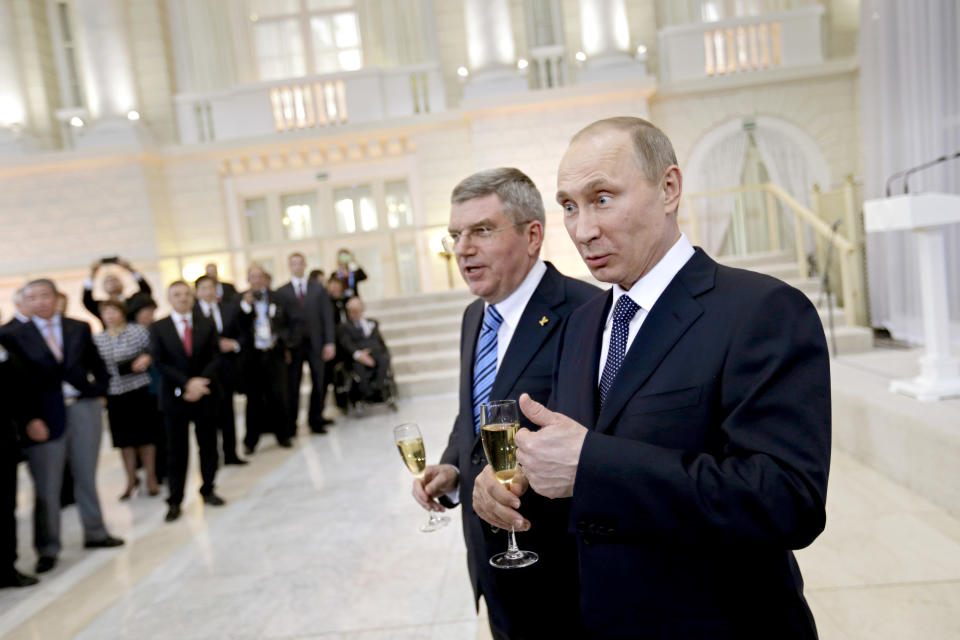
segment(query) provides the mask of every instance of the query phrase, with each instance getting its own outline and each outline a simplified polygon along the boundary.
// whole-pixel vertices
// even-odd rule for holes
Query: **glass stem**
[[[512,524],[508,535],[508,548],[506,553],[506,557],[510,558],[514,558],[519,557],[521,553],[516,542],[514,526]]]

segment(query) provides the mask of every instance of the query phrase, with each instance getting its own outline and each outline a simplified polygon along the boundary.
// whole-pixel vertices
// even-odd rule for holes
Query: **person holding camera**
[[[104,278],[103,285],[109,299],[123,302],[129,307],[131,300],[138,294],[144,294],[148,297],[152,295],[152,289],[143,276],[135,270],[129,262],[116,256],[103,258],[94,262],[91,266],[90,276],[84,281],[83,305],[93,315],[102,320],[100,316],[100,300],[95,299],[93,295],[94,282],[100,269],[110,265],[116,265],[128,271],[139,285],[138,293],[125,298],[123,282],[116,274],[110,273]]]
[[[347,248],[343,248],[338,251],[338,266],[334,275],[338,277],[344,284],[344,296],[348,298],[359,296],[358,288],[357,286],[359,282],[367,279],[367,275],[362,268],[356,261],[352,253]]]
[[[113,445],[120,451],[127,478],[126,488],[119,500],[128,500],[139,485],[137,474],[138,453],[146,475],[146,487],[149,495],[156,496],[159,491],[155,468],[156,454],[155,436],[159,419],[156,400],[150,392],[151,377],[148,372],[152,359],[148,352],[150,339],[148,329],[142,325],[127,322],[127,308],[121,301],[107,300],[100,304],[100,314],[105,327],[104,331],[94,336],[94,341],[110,375],[107,399],[107,410]]]

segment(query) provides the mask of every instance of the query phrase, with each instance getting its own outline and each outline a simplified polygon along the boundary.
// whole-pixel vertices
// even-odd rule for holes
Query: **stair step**
[[[873,347],[873,329],[866,327],[852,326],[836,326],[834,332],[837,354],[833,350],[833,343],[830,330],[825,326],[824,330],[828,346],[832,356],[841,355],[845,355],[870,351]]]
[[[421,320],[415,320],[393,323],[388,326],[382,326],[380,331],[385,341],[390,345],[394,339],[443,333],[448,333],[459,328],[459,320],[440,317]]]
[[[466,303],[476,298],[467,289],[425,294],[410,294],[402,296],[372,300],[367,303],[367,310],[373,318],[380,312],[384,310],[402,308],[413,304],[421,305],[450,302],[462,300]]]
[[[392,363],[395,374],[399,376],[434,370],[440,370],[459,369],[460,352],[456,349],[437,350],[393,356]]]
[[[397,375],[395,379],[400,396],[405,398],[415,396],[454,393],[458,392],[459,376],[459,368],[455,369],[441,369],[415,374]]]
[[[370,314],[379,321],[382,328],[391,326],[395,323],[409,322],[422,319],[448,317],[453,319],[458,323],[469,301],[455,300],[428,304],[412,304],[407,307],[394,307],[378,311],[375,316]]]
[[[418,335],[406,336],[385,340],[394,358],[407,355],[448,350],[458,350],[460,342],[459,326],[452,326],[453,331],[434,332]]]

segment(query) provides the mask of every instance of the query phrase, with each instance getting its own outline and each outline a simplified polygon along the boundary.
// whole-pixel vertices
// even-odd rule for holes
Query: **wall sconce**
[[[79,116],[72,116],[69,121],[70,125],[77,128],[83,127],[85,123]]]
[[[521,75],[527,75],[529,67],[529,63],[527,59],[523,58],[519,58],[517,62],[517,68]]]
[[[446,232],[443,232],[436,235],[431,239],[430,244],[431,250],[442,258],[446,263],[446,268],[448,280],[448,286],[451,291],[454,287],[454,282],[452,260],[454,256],[453,247],[448,245]]]
[[[639,62],[646,62],[648,58],[648,51],[646,46],[642,44],[639,44],[636,49],[635,59]]]
[[[457,70],[457,74],[461,83],[466,81],[470,74],[469,70],[464,66],[460,66]]]
[[[129,110],[126,116],[128,120],[133,121],[138,121],[141,117],[139,112],[135,110]]]

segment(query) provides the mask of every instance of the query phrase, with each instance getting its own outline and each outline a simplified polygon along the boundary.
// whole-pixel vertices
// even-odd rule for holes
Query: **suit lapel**
[[[39,329],[33,321],[28,321],[23,328],[26,339],[34,343],[34,347],[40,355],[48,360],[48,364],[55,367],[60,365],[51,351]]]
[[[579,333],[585,337],[586,343],[578,345],[572,344],[565,344],[563,349],[572,349],[574,353],[569,366],[571,370],[580,372],[590,383],[584,387],[585,394],[576,405],[580,410],[580,414],[570,416],[588,428],[593,429],[596,422],[597,413],[596,409],[599,405],[598,382],[598,368],[604,324],[612,302],[612,292],[608,290],[603,299],[603,303],[599,313],[585,314],[583,321],[583,330]]]
[[[168,339],[172,342],[174,350],[186,360],[188,359],[184,345],[172,316],[169,316],[160,321],[164,323]]]
[[[515,329],[491,389],[491,399],[505,399],[513,388],[523,372],[548,338],[561,325],[560,316],[552,310],[565,301],[565,292],[561,289],[562,283],[558,283],[559,274],[549,268],[528,302]]]
[[[475,352],[485,308],[483,301],[478,299],[469,305],[464,313],[460,376],[460,412],[463,417],[463,423],[468,424],[472,434],[474,429],[473,413],[472,380]],[[474,435],[479,441],[479,436]]]
[[[643,385],[688,329],[703,314],[703,308],[694,297],[712,287],[717,265],[698,250],[668,286],[645,318],[639,332],[627,352],[620,370],[613,382],[607,399],[597,419],[596,429],[602,432],[608,430],[623,407],[632,395]],[[596,394],[596,383],[592,386]]]
[[[62,347],[63,355],[63,367],[68,368],[70,364],[80,357],[77,342],[79,338],[79,332],[74,324],[61,316]]]

